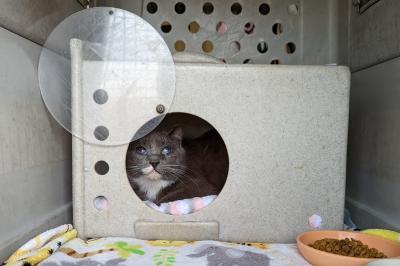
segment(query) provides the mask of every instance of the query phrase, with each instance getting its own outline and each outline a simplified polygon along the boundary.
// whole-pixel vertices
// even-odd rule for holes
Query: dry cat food
[[[311,244],[309,246],[319,250],[335,254],[346,256],[364,258],[386,258],[387,256],[381,252],[374,248],[369,248],[368,245],[363,244],[361,241],[351,238],[352,239],[346,238],[341,240],[337,239],[327,238],[323,238],[325,239],[318,240]]]

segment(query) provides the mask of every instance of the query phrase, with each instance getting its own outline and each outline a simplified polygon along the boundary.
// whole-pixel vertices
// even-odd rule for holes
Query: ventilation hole
[[[166,21],[164,21],[163,23],[162,21],[161,28],[162,32],[167,33],[169,33],[171,31],[172,27],[170,23]]]
[[[106,140],[109,136],[109,132],[107,128],[103,126],[99,126],[95,128],[94,135],[97,140],[102,141]]]
[[[273,59],[271,62],[271,64],[281,64],[281,63],[279,59]]]
[[[205,53],[209,53],[212,52],[213,48],[213,43],[211,41],[207,40],[208,41],[204,41],[202,45],[202,49]]]
[[[236,41],[234,41],[230,43],[230,48],[232,52],[237,53],[240,51],[241,47],[241,46],[240,42]]]
[[[108,100],[108,95],[106,91],[102,89],[101,89],[94,91],[93,97],[94,101],[98,104],[103,104],[107,102]]]
[[[283,28],[281,23],[275,23],[272,28],[272,30],[275,35],[278,35],[282,34],[283,30]]]
[[[257,50],[261,53],[266,53],[268,49],[268,45],[265,41],[261,41],[263,42],[258,43],[257,48]]]
[[[297,5],[296,4],[292,4],[288,6],[288,12],[290,15],[297,16],[299,13],[299,9]]]
[[[98,161],[97,163],[96,161],[94,168],[96,173],[100,175],[104,175],[108,173],[109,169],[109,166],[107,162],[103,161]]]
[[[113,15],[114,13],[111,9],[109,12],[109,15]]]
[[[236,3],[232,4],[231,8],[231,12],[235,15],[237,15],[241,13],[242,11],[242,7],[239,3]]]
[[[244,30],[246,34],[251,34],[253,33],[255,28],[255,24],[251,22],[247,22],[244,27]]]
[[[290,42],[285,45],[286,51],[288,54],[292,54],[294,53],[296,49],[296,45],[294,43]]]
[[[208,2],[204,4],[203,7],[203,12],[208,15],[212,13],[213,13],[214,9],[214,7],[212,3]]]
[[[94,199],[93,203],[96,210],[101,211],[107,210],[109,207],[109,203],[106,197],[102,196],[99,196]]]
[[[196,21],[192,21],[188,26],[188,28],[189,32],[193,33],[197,33],[199,31],[200,27],[200,26]]]
[[[154,2],[149,2],[147,5],[146,10],[147,8],[148,13],[153,14],[157,12],[158,8],[157,4]]]
[[[175,6],[175,12],[178,14],[182,14],[184,13],[186,9],[185,4],[181,3],[183,2],[178,2]]]
[[[225,34],[223,33],[227,32],[227,30],[228,28],[226,23],[222,21],[221,21],[217,23],[216,27],[216,31],[221,34]]]
[[[254,64],[254,61],[251,59],[245,59],[243,62],[243,64]]]
[[[174,46],[176,51],[179,52],[183,52],[185,50],[186,46],[184,41],[180,40],[176,41]]]
[[[259,11],[261,15],[265,15],[269,14],[270,10],[270,6],[266,3],[264,3],[259,6]]]

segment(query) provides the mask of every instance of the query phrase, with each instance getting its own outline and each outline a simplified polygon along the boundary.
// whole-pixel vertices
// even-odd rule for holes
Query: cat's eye
[[[136,152],[137,153],[141,155],[145,155],[147,151],[146,150],[144,147],[140,146],[138,146],[138,148],[137,146],[135,150]]]
[[[162,150],[162,154],[167,155],[171,154],[172,150],[171,147],[164,147]]]

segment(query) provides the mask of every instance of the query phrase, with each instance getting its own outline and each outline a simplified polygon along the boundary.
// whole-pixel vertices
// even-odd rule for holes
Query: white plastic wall
[[[7,256],[34,235],[51,227],[71,221],[71,137],[54,121],[46,110],[41,98],[37,78],[37,66],[41,47],[38,45],[0,27],[0,171],[0,262],[5,260]]]
[[[355,223],[362,228],[390,228],[400,230],[400,181],[399,172],[400,128],[399,119],[400,111],[399,107],[400,99],[400,44],[400,0],[381,0],[360,15],[351,7],[350,42],[350,64],[353,70],[350,107],[348,162],[346,193],[347,205],[351,212]]]

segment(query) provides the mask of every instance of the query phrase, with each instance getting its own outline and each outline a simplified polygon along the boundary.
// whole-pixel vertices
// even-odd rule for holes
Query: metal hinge
[[[85,8],[89,8],[90,6],[90,0],[76,0],[81,6]]]
[[[361,14],[367,10],[369,8],[381,0],[353,0],[353,5],[356,9],[356,11],[360,14]]]

